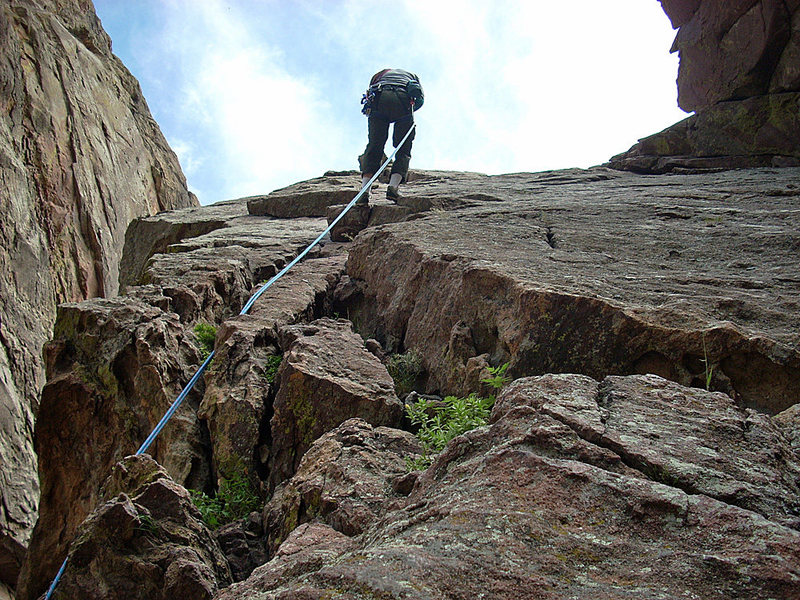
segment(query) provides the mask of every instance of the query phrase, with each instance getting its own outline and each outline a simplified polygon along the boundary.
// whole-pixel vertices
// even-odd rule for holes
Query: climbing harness
[[[244,306],[239,314],[241,316],[247,314],[257,299],[295,265],[303,259],[333,228],[356,203],[380,176],[417,126],[414,122],[403,139],[372,177],[321,234],[293,260],[257,290]],[[193,388],[214,357],[216,351],[212,351],[193,376],[137,451],[136,456],[143,454],[150,446]],[[66,568],[68,559],[66,557],[45,595],[45,600],[50,600],[55,589]]]

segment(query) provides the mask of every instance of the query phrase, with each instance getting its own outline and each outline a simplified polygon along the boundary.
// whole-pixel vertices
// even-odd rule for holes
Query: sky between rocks
[[[593,166],[628,148],[638,140],[688,116],[677,107],[677,56],[668,53],[675,35],[657,0],[460,0],[95,0],[96,10],[113,41],[113,49],[140,82],[153,115],[178,156],[189,183],[203,204],[265,192],[333,170],[354,169],[366,142],[366,119],[360,112],[360,98],[372,74],[385,67],[401,67],[420,75],[426,102],[417,114],[418,132],[413,151],[412,168],[475,171],[491,174]]]

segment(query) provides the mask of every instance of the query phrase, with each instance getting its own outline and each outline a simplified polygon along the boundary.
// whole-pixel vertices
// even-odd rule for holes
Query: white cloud
[[[384,67],[402,67],[420,74],[426,96],[425,106],[417,113],[418,131],[411,168],[473,170],[494,173],[594,165],[629,147],[636,139],[658,131],[685,116],[677,107],[675,81],[678,59],[668,53],[673,37],[668,20],[655,0],[532,2],[520,0],[418,0],[342,1],[150,0],[151,23],[163,23],[159,35],[140,35],[139,52],[147,43],[151,59],[142,84],[166,135],[178,151],[190,183],[203,202],[260,193],[334,169],[353,169],[366,140],[366,121],[360,114],[358,101],[372,73]]]
[[[175,103],[180,109],[178,129],[183,130],[177,143],[182,157],[194,162],[182,164],[191,183],[196,182],[202,202],[267,192],[277,187],[319,174],[317,165],[331,160],[332,148],[326,145],[326,138],[339,139],[341,135],[335,122],[326,119],[329,107],[310,78],[301,74],[290,74],[283,66],[283,51],[257,36],[248,23],[247,16],[216,0],[205,0],[201,3],[182,1],[164,6],[166,20],[162,40],[179,59],[179,80],[175,82]],[[213,187],[218,185],[224,195],[220,197]]]

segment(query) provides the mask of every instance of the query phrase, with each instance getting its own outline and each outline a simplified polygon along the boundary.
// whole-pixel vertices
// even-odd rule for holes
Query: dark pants
[[[384,152],[384,147],[388,137],[388,131],[390,123],[394,123],[393,132],[393,146],[397,147],[413,124],[413,117],[410,106],[410,100],[405,91],[395,90],[382,90],[368,117],[368,143],[361,161],[361,174],[373,174],[380,168]],[[412,142],[415,136],[415,131],[410,136],[398,151],[394,159],[391,174],[400,174],[405,182],[410,162]]]

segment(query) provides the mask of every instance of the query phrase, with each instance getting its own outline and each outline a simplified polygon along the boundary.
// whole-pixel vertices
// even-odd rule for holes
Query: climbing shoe
[[[395,186],[388,186],[386,190],[386,198],[396,203],[400,199],[399,188]]]
[[[370,191],[372,190],[366,190],[356,202],[355,205],[358,206],[367,206],[369,205],[369,201]]]

